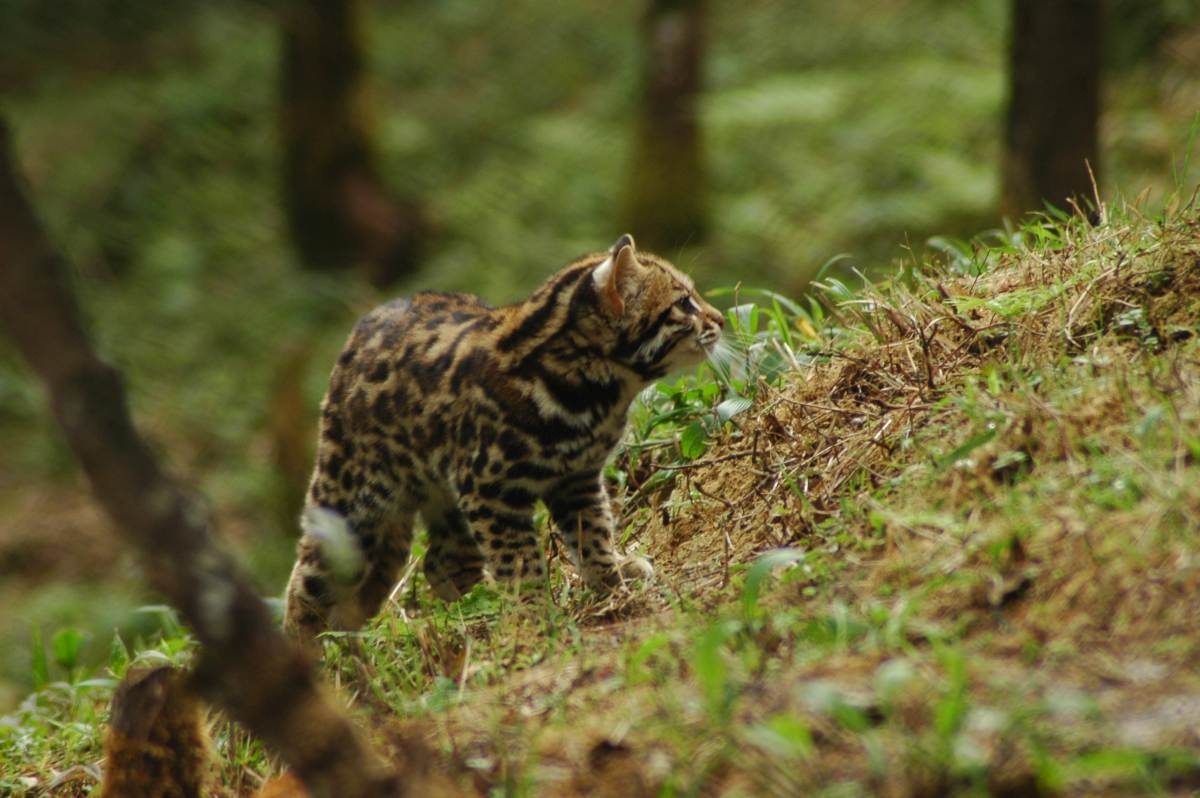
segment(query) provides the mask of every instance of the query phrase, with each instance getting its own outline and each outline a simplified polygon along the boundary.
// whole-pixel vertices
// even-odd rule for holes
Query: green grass
[[[242,553],[266,593],[284,583],[304,473],[288,473],[279,463],[280,435],[311,445],[315,411],[336,351],[356,316],[384,297],[349,279],[302,273],[292,260],[277,199],[279,156],[274,129],[278,34],[267,5],[186,3],[169,15],[153,4],[131,3],[118,14],[86,2],[47,27],[20,2],[3,13],[0,71],[19,76],[3,100],[36,204],[70,263],[98,345],[126,374],[136,416],[174,467],[212,499],[230,543]],[[756,393],[756,376],[807,365],[843,321],[807,301],[801,312],[786,301],[818,278],[831,300],[856,281],[852,267],[876,275],[935,231],[948,234],[928,246],[972,265],[973,245],[957,239],[992,223],[1001,103],[1005,3],[838,6],[758,1],[711,9],[706,89],[702,102],[712,239],[668,254],[706,286],[741,285],[716,299],[740,309],[747,363],[733,361],[720,386],[684,380],[647,405],[666,425],[651,425],[630,453],[668,447],[695,461]],[[496,11],[464,4],[373,4],[367,27],[381,162],[391,187],[423,198],[439,231],[423,270],[394,291],[468,289],[496,302],[515,299],[571,257],[614,240],[636,101],[638,8],[634,2],[564,6],[539,0]],[[1176,60],[1150,58],[1108,76],[1104,184],[1151,188],[1153,202],[1195,177],[1196,162],[1172,157],[1195,108]],[[81,498],[74,464],[54,429],[39,390],[7,342],[0,339],[0,503],[17,537],[28,536],[23,498],[46,486],[48,507]],[[0,651],[21,650],[32,626],[61,624],[59,614],[12,613],[23,623],[0,630]],[[70,621],[101,636],[122,622],[86,610],[106,587],[97,582]],[[6,694],[31,686],[24,669],[4,659],[0,671]],[[1007,303],[1010,315],[1054,299],[1043,288]],[[288,401],[302,410],[283,434],[271,427]],[[96,604],[137,606],[128,586]],[[669,421],[703,407],[678,435]],[[32,594],[41,577],[13,589]]]
[[[854,291],[827,277],[801,305],[769,293],[742,295],[729,316],[741,366],[702,370],[648,392],[610,477],[622,502],[627,542],[655,555],[660,579],[613,601],[587,594],[567,567],[556,567],[545,592],[514,596],[483,585],[453,606],[431,599],[419,568],[410,569],[388,610],[361,632],[325,637],[325,675],[382,743],[411,732],[433,740],[439,762],[464,784],[496,795],[585,794],[620,783],[662,795],[1170,794],[1195,787],[1200,765],[1191,737],[1200,688],[1196,679],[1200,478],[1200,284],[1197,210],[1189,207],[1153,219],[1118,205],[1106,226],[1036,221],[1001,243],[961,250],[970,261],[913,264]],[[99,725],[112,686],[132,657],[186,658],[190,644],[170,622],[164,635],[130,648],[114,644],[108,670],[97,674],[77,662],[79,640],[67,631],[47,641],[34,670],[40,689],[0,723],[1,789],[18,790],[99,758]],[[222,724],[216,737],[225,783],[241,795],[274,768],[252,742]],[[732,503],[749,478],[754,499]],[[71,788],[81,794],[91,782],[85,772]]]
[[[760,1],[712,9],[707,91],[702,103],[713,220],[711,241],[670,254],[731,313],[729,358],[648,391],[609,478],[623,500],[622,543],[654,554],[665,581],[622,605],[591,604],[557,571],[549,603],[522,604],[484,589],[449,610],[426,597],[418,568],[399,598],[408,620],[388,615],[361,634],[328,641],[329,670],[371,724],[394,714],[442,726],[441,749],[461,755],[478,782],[509,794],[551,790],[565,771],[579,791],[633,756],[639,777],[673,795],[720,783],[735,792],[878,792],[893,779],[916,792],[992,790],[997,773],[1022,774],[1045,790],[1151,790],[1195,783],[1190,760],[1170,746],[1129,743],[1158,721],[1164,681],[1138,685],[1143,703],[1082,683],[1075,667],[1106,673],[1127,653],[1071,609],[1092,606],[1119,631],[1149,624],[1126,594],[1159,608],[1146,584],[1190,597],[1195,516],[1195,395],[1175,386],[1195,354],[1196,297],[1161,260],[1194,212],[1140,215],[1195,182],[1197,163],[1177,146],[1197,107],[1185,60],[1146,60],[1107,74],[1103,186],[1150,188],[1150,201],[1117,215],[1102,242],[1063,217],[965,238],[993,221],[1006,3],[804,4]],[[383,297],[348,279],[300,273],[291,259],[278,206],[274,105],[277,33],[266,9],[213,3],[158,21],[149,41],[121,36],[122,60],[89,50],[108,15],[84,3],[69,48],[44,46],[5,23],[25,78],[4,100],[38,207],[77,270],[76,284],[101,349],[126,372],[136,416],[173,467],[211,498],[224,533],[269,595],[282,586],[294,541],[295,489],[279,472],[268,427],[281,394],[313,415],[335,353],[355,316]],[[419,287],[472,290],[496,302],[516,298],[568,258],[613,240],[635,97],[637,11],[633,3],[568,6],[537,1],[507,7],[501,19],[476,4],[374,4],[369,28],[382,161],[390,185],[425,199],[441,231],[423,271],[395,293]],[[54,571],[6,581],[0,639],[0,794],[99,758],[97,721],[124,660],[108,650],[114,628],[137,650],[184,658],[184,640],[135,609],[147,600],[111,556],[68,587],[46,587]],[[83,502],[76,469],[30,376],[0,339],[0,502],[7,534],[92,551],[98,519],[59,512]],[[272,766],[242,734],[217,734],[226,782],[242,792]],[[1196,647],[1169,615],[1155,633],[1127,643],[1170,674]],[[798,562],[755,571],[753,554],[787,543],[804,551]],[[284,390],[286,365],[299,358],[298,381]],[[44,515],[58,519],[62,540],[45,533]],[[1184,673],[1178,695],[1196,692]],[[813,783],[786,782],[801,769]]]

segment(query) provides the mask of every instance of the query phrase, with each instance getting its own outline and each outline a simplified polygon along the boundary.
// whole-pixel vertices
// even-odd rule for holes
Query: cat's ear
[[[627,233],[620,236],[619,238],[610,250],[611,254],[615,255],[623,249],[628,247],[632,250],[636,250],[634,239],[630,234]]]
[[[635,245],[632,236],[625,234],[619,238],[610,251],[610,256],[593,270],[593,278],[597,293],[605,310],[614,317],[622,316],[624,309],[624,300],[621,294],[621,287],[637,264]]]

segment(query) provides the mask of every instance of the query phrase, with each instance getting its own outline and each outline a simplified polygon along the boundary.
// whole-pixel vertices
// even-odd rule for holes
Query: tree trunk
[[[643,45],[642,89],[631,168],[627,186],[622,228],[631,231],[646,248],[668,251],[703,239],[706,229],[701,136],[697,116],[697,100],[702,87],[704,8],[702,0],[648,0],[642,27]]]
[[[415,269],[428,228],[420,206],[391,197],[379,176],[371,138],[370,114],[364,67],[359,0],[292,0],[281,10],[282,58],[280,127],[283,150],[283,201],[291,236],[303,264],[322,271],[361,267],[372,284],[381,288]]]
[[[169,665],[155,668],[131,670],[116,689],[111,704],[109,727],[105,743],[105,764],[101,798],[137,798],[141,796],[179,796],[183,798],[200,798],[211,794],[212,746],[205,727],[203,706],[191,693],[182,674]]]
[[[1009,100],[1003,160],[1002,214],[1015,218],[1029,211],[1042,210],[1045,202],[1064,209],[1072,199],[1084,206],[1094,193],[1089,168],[1098,173],[1098,122],[1100,107],[1102,0],[1014,0],[1010,51]]]
[[[204,503],[163,472],[155,455],[133,426],[119,373],[97,356],[86,336],[64,262],[49,241],[20,187],[4,119],[0,118],[0,322],[45,386],[58,423],[119,534],[141,553],[148,582],[179,609],[201,644],[195,683],[208,699],[224,707],[294,769],[315,796],[380,796],[401,794],[400,784],[332,702],[319,690],[311,663],[274,626],[265,606],[227,554],[215,548],[210,537],[211,519]]]
[[[271,459],[277,478],[277,488],[272,491],[272,510],[278,527],[286,532],[289,539],[294,538],[299,510],[304,504],[304,499],[313,470],[316,422],[316,409],[305,399],[304,384],[315,346],[306,336],[286,345],[275,358],[276,366],[267,405],[267,429]]]

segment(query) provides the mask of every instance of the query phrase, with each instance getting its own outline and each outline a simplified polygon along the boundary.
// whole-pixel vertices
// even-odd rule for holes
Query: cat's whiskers
[[[739,348],[744,351],[750,347],[756,340],[756,336],[749,332],[741,329],[734,329],[732,330],[726,330],[722,337],[722,341],[728,343],[729,346]]]
[[[709,367],[724,381],[728,381],[734,377],[735,368],[745,356],[745,350],[726,333],[722,335],[708,352],[706,360]]]

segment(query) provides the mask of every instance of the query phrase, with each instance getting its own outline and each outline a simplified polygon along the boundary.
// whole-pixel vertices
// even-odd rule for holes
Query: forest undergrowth
[[[1185,794],[1200,788],[1200,322],[1200,214],[1194,198],[1159,216],[1126,205],[1107,209],[1100,225],[1057,214],[971,242],[948,242],[938,262],[906,263],[888,277],[854,286],[824,275],[803,302],[738,288],[730,316],[735,346],[720,365],[651,389],[634,415],[631,436],[608,473],[621,510],[623,544],[653,557],[658,579],[609,599],[588,595],[550,542],[553,576],[546,592],[516,597],[482,585],[454,606],[430,598],[419,567],[409,567],[385,611],[364,632],[326,636],[324,674],[383,750],[469,795],[1088,795]],[[0,724],[0,794],[86,795],[98,784],[102,724],[114,682],[134,663],[187,662],[191,648],[184,630],[168,623],[162,636],[131,645],[117,637],[105,674],[74,667],[75,640],[67,633],[37,646],[37,691]],[[229,795],[250,795],[276,768],[258,745],[214,718],[220,782]]]
[[[4,104],[29,190],[53,240],[74,266],[73,280],[97,348],[125,374],[135,417],[170,465],[209,499],[220,530],[265,594],[279,589],[291,567],[297,514],[312,462],[316,411],[333,361],[353,320],[386,299],[421,289],[471,291],[495,303],[516,300],[571,258],[607,245],[624,231],[617,217],[628,180],[637,98],[639,3],[565,4],[539,0],[502,8],[470,3],[373,3],[365,27],[380,171],[390,188],[424,202],[437,231],[422,269],[400,284],[378,292],[348,272],[315,272],[298,267],[281,205],[282,151],[278,137],[279,29],[272,3],[185,2],[166,14],[159,3],[125,2],[119,14],[87,0],[69,14],[22,13],[41,4],[22,0],[0,10],[0,69],[9,81]],[[847,278],[853,264],[874,278],[909,243],[918,254],[949,243],[928,234],[964,236],[994,222],[1004,97],[1008,0],[961,4],[921,3],[802,4],[757,0],[711,8],[708,67],[699,113],[704,135],[710,237],[665,254],[706,287],[746,283],[794,296],[832,253],[849,253],[827,272]],[[82,641],[66,661],[91,668],[104,661],[114,628],[129,640],[154,633],[159,615],[135,610],[148,601],[134,563],[118,546],[53,421],[43,393],[12,345],[0,339],[0,604],[0,715],[14,709],[36,682],[29,666],[35,627],[48,645],[59,629],[76,629]],[[1146,190],[1156,208],[1178,183],[1195,184],[1196,163],[1176,174],[1171,167],[1197,107],[1193,30],[1176,9],[1179,25],[1157,52],[1123,59],[1106,73],[1100,181],[1106,197]],[[1180,4],[1114,3],[1149,20]],[[683,437],[689,453],[706,443],[707,420]],[[1140,39],[1127,24],[1112,42],[1126,48]],[[773,309],[771,297],[743,290],[741,299]],[[647,452],[675,432],[660,425]],[[705,397],[685,395],[683,413]]]

